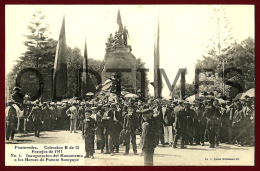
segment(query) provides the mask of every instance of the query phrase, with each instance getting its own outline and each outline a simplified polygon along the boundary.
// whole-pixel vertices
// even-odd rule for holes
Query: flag
[[[83,85],[83,96],[87,95],[86,94],[86,93],[91,92],[95,93],[96,91],[96,89],[94,85],[89,76],[88,64],[88,60],[87,47],[86,38],[85,40],[84,54],[83,61],[83,75],[82,79]]]
[[[63,20],[59,38],[57,45],[55,59],[54,63],[53,80],[53,100],[61,99],[62,98],[66,97],[67,93],[67,65],[66,46],[65,25],[65,17],[63,17]]]
[[[87,92],[87,88],[88,82],[89,81],[87,77],[88,73],[88,60],[87,49],[86,38],[85,41],[84,53],[83,62],[83,76],[82,80],[83,84],[83,94],[84,96]]]
[[[123,26],[120,13],[120,10],[118,10],[117,19],[117,23],[119,26],[119,30],[123,30]]]
[[[159,22],[158,22],[157,39],[154,46],[154,97],[157,98],[161,98],[162,96],[162,80],[160,70],[160,60],[159,43]]]

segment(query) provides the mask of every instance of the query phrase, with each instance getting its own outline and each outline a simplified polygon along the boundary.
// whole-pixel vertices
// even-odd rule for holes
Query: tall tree
[[[44,22],[45,16],[41,10],[38,11],[36,11],[33,15],[32,20],[28,26],[27,26],[29,34],[24,36],[28,39],[24,42],[24,44],[27,48],[27,51],[25,52],[21,58],[21,60],[26,59],[26,62],[34,65],[31,67],[39,68],[39,64],[41,63],[43,56],[41,49],[44,49],[48,43],[48,36],[49,34],[48,29],[49,25],[45,23]]]
[[[35,68],[40,71],[43,76],[44,80],[44,85],[45,83],[43,94],[43,99],[48,99],[51,95],[51,89],[52,85],[51,78],[51,69],[53,68],[53,64],[56,46],[56,41],[48,37],[49,33],[48,28],[48,24],[44,22],[45,17],[42,11],[36,11],[32,16],[32,20],[27,27],[28,34],[24,36],[28,39],[22,43],[27,47],[26,51],[22,54],[16,62],[15,66],[12,69],[12,73],[8,74],[9,90],[11,91],[15,84],[15,80],[16,76],[22,69],[32,67],[30,68]],[[21,79],[21,84],[22,92],[25,93],[31,94],[32,97],[39,88],[38,83],[38,79],[36,75],[31,72],[28,72],[23,75]]]
[[[210,16],[209,23],[209,33],[211,34],[209,38],[209,44],[206,45],[203,57],[215,57],[218,55],[225,54],[231,47],[231,46],[235,41],[233,36],[232,35],[232,29],[229,24],[230,23],[227,17],[225,8],[222,4],[218,6],[213,8],[213,15]]]
[[[226,75],[224,75],[222,67],[223,63],[217,63],[219,62],[211,63],[214,58],[205,58],[196,64],[198,68],[201,64],[205,64],[209,63],[212,64],[212,68],[215,68],[215,74],[210,72],[201,73],[199,77],[200,81],[214,81],[214,86],[202,85],[199,87],[201,91],[215,91],[219,93],[223,93],[223,75],[225,78],[225,95],[231,97],[235,97],[239,92],[248,90],[249,89],[255,87],[255,44],[253,39],[250,37],[238,44],[236,43],[232,46],[229,49],[226,53],[215,57],[217,58],[213,61],[221,61],[225,60],[224,68]]]
[[[225,80],[223,76],[219,75],[220,76],[215,76],[214,72],[219,73],[223,72],[223,67],[225,70],[225,66],[227,66],[227,61],[231,61],[233,59],[228,59],[230,56],[226,55],[235,44],[235,39],[232,35],[232,29],[230,26],[229,21],[226,14],[226,9],[222,4],[213,8],[213,15],[210,16],[209,23],[209,42],[205,45],[205,49],[202,55],[203,59],[198,61],[196,64],[196,69],[202,69],[209,68],[214,70],[213,74],[208,72],[199,74],[200,81],[213,81],[214,79],[215,84],[214,86],[206,85],[201,85],[198,89],[205,91],[221,91],[222,89],[222,94],[226,94],[226,91],[224,91],[225,86]]]
[[[136,75],[136,80],[137,90],[141,90],[141,85],[142,79],[144,79],[146,80],[144,81],[145,85],[145,90],[144,95],[147,96],[149,92],[148,86],[149,82],[147,74],[147,72],[145,72],[145,78],[143,78],[141,77],[141,73],[139,72],[137,72]],[[142,61],[141,58],[137,58],[136,61],[136,67],[137,71],[139,69],[145,69],[145,62]]]

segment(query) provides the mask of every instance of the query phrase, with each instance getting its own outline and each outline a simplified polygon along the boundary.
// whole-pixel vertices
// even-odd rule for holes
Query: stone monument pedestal
[[[104,57],[105,64],[104,68],[102,72],[102,83],[103,83],[109,78],[110,78],[112,73],[115,73],[120,76],[121,80],[121,84],[122,90],[125,89],[125,90],[130,92],[135,93],[136,89],[136,57],[130,52],[132,51],[131,46],[127,45],[128,46],[122,45],[116,45],[115,47],[111,47],[106,49],[105,59]]]

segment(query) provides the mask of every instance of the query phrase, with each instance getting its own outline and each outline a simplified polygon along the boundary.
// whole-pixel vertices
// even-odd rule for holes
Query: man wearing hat
[[[84,126],[83,133],[83,137],[85,140],[85,148],[86,156],[85,154],[84,158],[89,158],[94,159],[94,155],[93,157],[94,152],[94,148],[95,132],[97,130],[97,126],[95,120],[89,116],[91,116],[91,110],[86,110],[85,117],[85,119],[83,121]]]
[[[50,129],[50,109],[47,102],[45,102],[43,103],[41,109],[42,107],[42,118],[44,119],[44,123],[42,127],[43,130],[45,131],[49,131]]]
[[[227,101],[227,105],[226,106],[227,110],[226,111],[229,118],[228,121],[229,119],[228,128],[228,144],[233,144],[234,142],[233,137],[234,139],[233,128],[233,123],[232,125],[235,111],[233,103],[231,101]]]
[[[16,109],[12,106],[14,102],[13,100],[9,100],[8,103],[8,107],[6,109],[6,119],[5,117],[6,123],[6,140],[9,140],[10,136],[12,141],[14,138],[15,132],[17,132],[16,126],[17,120],[17,116]]]
[[[98,109],[97,107],[93,107],[90,109],[92,112],[91,118],[95,120],[97,125],[97,128],[99,128],[95,131],[97,140],[97,149],[100,150],[101,148],[101,152],[102,154],[105,146],[104,141],[105,143],[104,131],[104,127],[102,122],[101,121],[102,117],[99,112],[98,114]]]
[[[229,114],[227,113],[226,102],[222,102],[224,103],[221,103],[220,114],[221,112],[221,131],[220,131],[221,133],[220,142],[224,143],[228,143],[228,132],[230,121]]]
[[[209,138],[210,148],[214,148],[217,142],[216,143],[215,139],[219,140],[218,139],[217,135],[218,136],[216,132],[218,125],[218,121],[221,116],[219,110],[213,105],[214,99],[208,99],[207,101],[208,103],[206,107],[205,106],[205,110],[204,114],[207,119],[207,126],[208,134]]]
[[[78,111],[76,105],[77,107],[77,102],[75,101],[73,101],[72,105],[66,112],[67,115],[70,116],[70,132],[71,134],[73,130],[75,134],[76,132],[77,134],[76,130],[76,123],[78,115]]]
[[[135,133],[138,128],[138,119],[136,115],[136,113],[134,113],[133,105],[131,104],[128,105],[127,113],[124,118],[123,129],[123,130],[125,133],[125,144],[126,146],[124,155],[128,155],[129,154],[130,146],[130,137],[132,143],[134,154],[137,155],[136,137],[136,135]]]
[[[57,102],[57,106],[56,110],[57,114],[57,127],[56,128],[60,130],[61,129],[63,128],[62,123],[63,125],[62,119],[63,113],[62,115],[63,110],[62,103],[61,102]]]
[[[35,137],[39,137],[42,125],[44,122],[44,118],[42,114],[42,112],[41,105],[40,105],[38,100],[36,100],[35,105],[32,109],[30,114],[29,114],[28,118],[32,117],[32,119],[34,123]]]
[[[247,136],[248,132],[248,131],[244,129],[243,128],[241,124],[242,122],[243,124],[243,118],[244,120],[243,115],[242,106],[239,102],[235,102],[234,105],[235,112],[234,113],[233,121],[232,126],[233,130],[233,134],[237,136],[234,136],[234,141],[237,141],[238,145],[237,143],[238,146],[242,145],[243,147],[244,143],[244,138],[246,134]]]
[[[82,130],[82,136],[83,134],[83,130],[84,128],[83,121],[85,118],[85,107],[84,109],[85,103],[83,102],[81,102],[78,110],[79,124],[78,129]]]
[[[204,137],[206,126],[206,122],[204,114],[203,116],[204,110],[202,107],[202,103],[200,101],[196,100],[195,103],[194,111],[195,111],[194,123],[195,133],[195,137],[196,145],[200,145],[200,142],[202,146],[206,145],[204,143]]]
[[[56,128],[57,124],[56,125],[57,121],[56,123],[57,119],[57,114],[56,107],[54,102],[51,102],[49,106],[50,114],[49,113],[50,117],[50,131],[51,131]]]
[[[155,140],[158,146],[159,142],[160,141],[163,147],[165,146],[164,135],[163,115],[162,110],[161,112],[161,107],[159,103],[159,100],[155,101],[154,100],[153,113],[153,118],[152,118],[154,122],[156,127],[156,133],[155,131],[156,138],[157,139]]]
[[[19,87],[14,87],[13,91],[15,92],[12,94],[12,99],[15,100],[13,101],[17,103],[20,108],[21,108],[21,106],[23,102],[23,98],[24,98],[21,92],[21,88]]]
[[[70,129],[70,116],[67,115],[66,112],[71,106],[71,104],[68,100],[68,102],[62,102],[62,113],[63,127],[66,131],[69,131]]]
[[[154,148],[156,148],[156,142],[154,141],[155,137],[155,129],[154,124],[151,118],[153,113],[153,111],[149,109],[144,109],[140,111],[140,113],[143,119],[142,128],[142,132],[140,142],[140,146],[142,150],[142,153],[144,157],[144,165],[147,166],[152,166],[153,164],[153,160]]]
[[[111,135],[111,131],[113,131],[110,129],[113,129],[112,125],[113,113],[110,108],[110,105],[109,104],[105,104],[104,107],[105,110],[102,118],[101,121],[104,126],[104,130],[105,142],[106,152],[103,153],[106,154],[111,154],[112,156],[114,155],[113,151],[109,151],[113,149],[108,148],[111,147],[113,144],[113,140]]]
[[[110,144],[110,151],[115,150],[116,153],[119,153],[119,136],[122,129],[122,120],[123,120],[122,116],[121,111],[117,110],[117,105],[118,104],[114,103],[110,105],[112,109],[111,109],[113,113],[113,117],[112,121],[113,129],[111,131],[111,136],[113,137],[111,137],[113,141],[113,144]]]
[[[171,146],[172,146],[173,142],[173,135],[172,130],[173,120],[172,115],[173,109],[170,109],[165,101],[162,105],[162,107],[160,111],[160,112],[163,117],[163,124],[164,130],[165,142]]]
[[[177,148],[177,141],[179,136],[181,143],[181,149],[187,148],[184,146],[184,142],[185,130],[186,132],[185,127],[185,122],[186,114],[184,106],[183,107],[184,100],[179,100],[178,102],[178,106],[176,106],[174,110],[175,116],[175,130],[174,141],[173,148]]]
[[[186,100],[184,104],[186,115],[186,120],[185,118],[186,122],[186,134],[184,142],[187,146],[188,142],[191,146],[193,143],[193,129],[194,125],[193,121],[195,114],[194,110],[190,108],[190,103],[187,101]]]

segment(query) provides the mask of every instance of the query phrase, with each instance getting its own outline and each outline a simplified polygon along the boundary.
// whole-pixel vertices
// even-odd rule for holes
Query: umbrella
[[[121,95],[126,96],[124,95],[129,94],[129,92],[125,91],[121,91]]]
[[[251,88],[253,89],[250,89],[244,93],[242,93],[236,94],[238,95],[234,98],[232,99],[234,100],[241,99],[245,99],[245,96],[254,97],[255,97],[255,88]]]
[[[128,97],[133,98],[137,98],[139,97],[135,94],[129,93],[131,94],[127,94],[123,97],[127,98]]]
[[[200,93],[201,94],[197,94],[190,96],[185,99],[187,101],[192,102],[197,99],[202,99],[206,97],[204,95]]]
[[[195,99],[195,95],[191,95],[193,96],[189,96],[189,97],[185,99],[186,101],[193,102]]]
[[[243,94],[250,96],[248,97],[255,97],[255,88],[251,88],[253,89],[250,89]]]
[[[215,97],[209,94],[209,95],[206,96],[206,98],[212,99],[216,98]]]
[[[66,103],[71,100],[67,99],[63,99],[62,102]]]
[[[221,98],[216,98],[220,104],[227,102]]]
[[[238,93],[240,94],[237,94],[235,98],[232,99],[234,100],[242,99],[244,96],[243,97],[243,93]]]
[[[89,92],[85,95],[88,96],[93,96],[95,94],[93,92]]]

